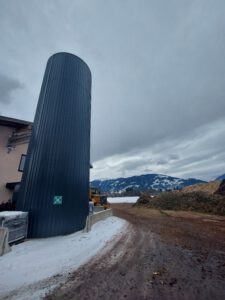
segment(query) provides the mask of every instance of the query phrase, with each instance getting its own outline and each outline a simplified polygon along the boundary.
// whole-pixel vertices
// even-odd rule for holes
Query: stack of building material
[[[8,228],[9,235],[8,238],[8,242],[11,243],[24,239],[27,237],[28,218],[28,214],[27,212],[15,211],[2,211],[4,212],[0,212],[0,228]]]

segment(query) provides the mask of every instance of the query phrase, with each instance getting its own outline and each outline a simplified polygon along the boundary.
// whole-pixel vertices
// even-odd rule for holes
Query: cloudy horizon
[[[91,179],[126,177],[150,173],[158,173],[185,178],[193,177],[205,180],[211,180],[225,172],[225,61],[224,57],[225,49],[225,2],[221,0],[188,0],[147,0],[139,1],[135,0],[113,1],[95,0],[91,1],[71,0],[27,1],[16,2],[12,1],[1,1],[0,19],[1,47],[0,64],[0,115],[33,121],[46,63],[51,54],[63,51],[72,53],[81,57],[90,67],[92,74],[92,114],[91,137],[91,160],[94,167],[91,171]]]

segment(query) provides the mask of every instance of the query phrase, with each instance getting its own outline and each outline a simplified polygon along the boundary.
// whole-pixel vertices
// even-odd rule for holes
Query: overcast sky
[[[54,53],[61,51],[74,53],[86,61],[92,72],[92,115],[91,158],[94,168],[91,172],[92,178],[112,178],[151,173],[159,173],[186,178],[193,177],[208,180],[225,173],[225,0],[104,0],[20,0],[0,0],[0,114],[7,116],[33,121],[34,116],[47,59]]]

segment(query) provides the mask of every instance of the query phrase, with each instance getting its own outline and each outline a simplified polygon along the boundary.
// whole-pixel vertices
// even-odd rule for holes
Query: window
[[[24,170],[25,163],[26,159],[26,155],[24,154],[22,154],[21,157],[18,170],[19,172],[23,172]]]

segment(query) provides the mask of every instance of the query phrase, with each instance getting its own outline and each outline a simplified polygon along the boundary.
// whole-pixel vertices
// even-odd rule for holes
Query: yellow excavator
[[[110,204],[107,201],[107,197],[106,195],[101,193],[101,191],[97,188],[91,187],[89,191],[89,196],[90,202],[91,200],[94,204],[94,206],[98,206],[103,207],[106,211],[106,209],[110,208]]]

